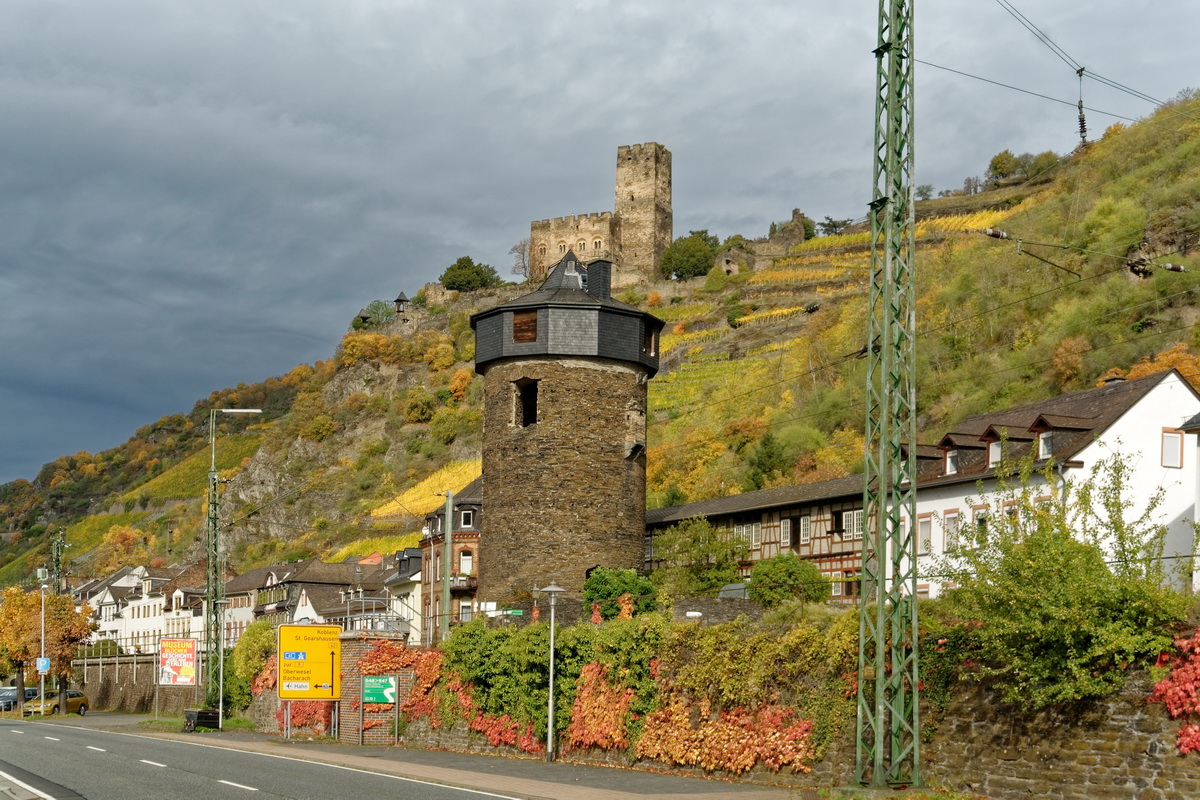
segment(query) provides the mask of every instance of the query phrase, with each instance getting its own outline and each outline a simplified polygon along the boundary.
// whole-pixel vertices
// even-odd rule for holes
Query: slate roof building
[[[476,334],[476,371],[483,376],[485,400],[482,465],[482,501],[487,511],[487,546],[479,558],[479,596],[489,609],[555,581],[569,593],[580,594],[587,569],[597,565],[635,568],[641,566],[645,521],[645,445],[646,383],[658,370],[658,339],[664,322],[611,296],[612,263],[601,260],[582,265],[573,251],[566,252],[537,291],[472,316],[471,324]]]

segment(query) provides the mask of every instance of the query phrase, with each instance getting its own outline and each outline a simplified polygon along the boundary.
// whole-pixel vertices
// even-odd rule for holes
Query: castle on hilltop
[[[617,156],[614,211],[579,214],[531,222],[529,253],[530,282],[541,282],[568,251],[573,251],[583,264],[603,259],[614,264],[613,282],[618,285],[631,282],[640,275],[656,278],[663,253],[673,240],[673,223],[671,175],[671,152],[661,145],[653,142],[618,147]]]

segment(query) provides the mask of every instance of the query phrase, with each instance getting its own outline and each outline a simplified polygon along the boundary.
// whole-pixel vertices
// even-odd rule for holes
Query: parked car
[[[26,702],[23,707],[23,715],[40,714],[55,714],[60,713],[60,693],[56,691],[46,692],[45,701],[38,697]],[[88,699],[82,691],[76,690],[66,690],[66,710],[71,713],[77,713],[81,716],[85,714],[88,708]]]
[[[0,711],[8,711],[15,710],[18,706],[23,706],[23,702],[18,702],[18,695],[16,687],[0,687]],[[25,701],[30,700],[37,696],[37,689],[34,687],[25,687]]]

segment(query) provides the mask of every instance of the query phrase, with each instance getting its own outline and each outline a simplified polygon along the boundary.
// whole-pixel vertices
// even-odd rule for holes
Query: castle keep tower
[[[611,297],[611,263],[598,260],[584,267],[570,250],[537,291],[473,316],[470,322],[476,334],[476,371],[484,377],[483,506],[487,511],[486,543],[479,555],[479,599],[502,603],[517,594],[555,581],[570,594],[581,594],[586,572],[590,567],[637,568],[642,564],[645,526],[645,429],[647,382],[658,370],[658,339],[664,322]]]
[[[671,244],[673,224],[671,173],[671,153],[657,142],[618,147],[617,159],[615,202],[614,211],[620,222],[620,262],[623,268],[656,277],[663,252]]]
[[[542,280],[570,249],[582,264],[601,259],[612,262],[627,280],[640,275],[657,277],[662,254],[672,241],[673,221],[671,185],[671,153],[659,143],[647,143],[618,147],[614,211],[580,214],[533,221],[530,228],[530,280]]]

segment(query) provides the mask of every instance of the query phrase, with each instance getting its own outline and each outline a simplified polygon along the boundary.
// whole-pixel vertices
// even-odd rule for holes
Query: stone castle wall
[[[638,568],[643,561],[645,519],[645,455],[635,444],[645,441],[646,371],[629,363],[600,359],[546,358],[495,361],[484,374],[485,409],[483,442],[484,504],[487,516],[486,546],[480,554],[480,599],[502,602],[554,580],[572,596],[581,592],[586,570],[597,565],[615,568]],[[524,428],[516,423],[516,381],[537,380],[537,422]]]
[[[583,264],[599,259],[612,260],[616,257],[620,226],[618,221],[610,211],[588,214],[581,214],[536,221],[531,224],[530,253],[531,274],[538,279],[543,278],[568,250],[573,250]]]
[[[659,143],[619,146],[617,156],[614,211],[571,215],[532,222],[530,230],[530,277],[534,282],[541,281],[568,250],[573,250],[583,264],[602,258],[614,262],[613,285],[624,285],[639,276],[655,278],[663,252],[672,240],[673,231],[671,153]]]

